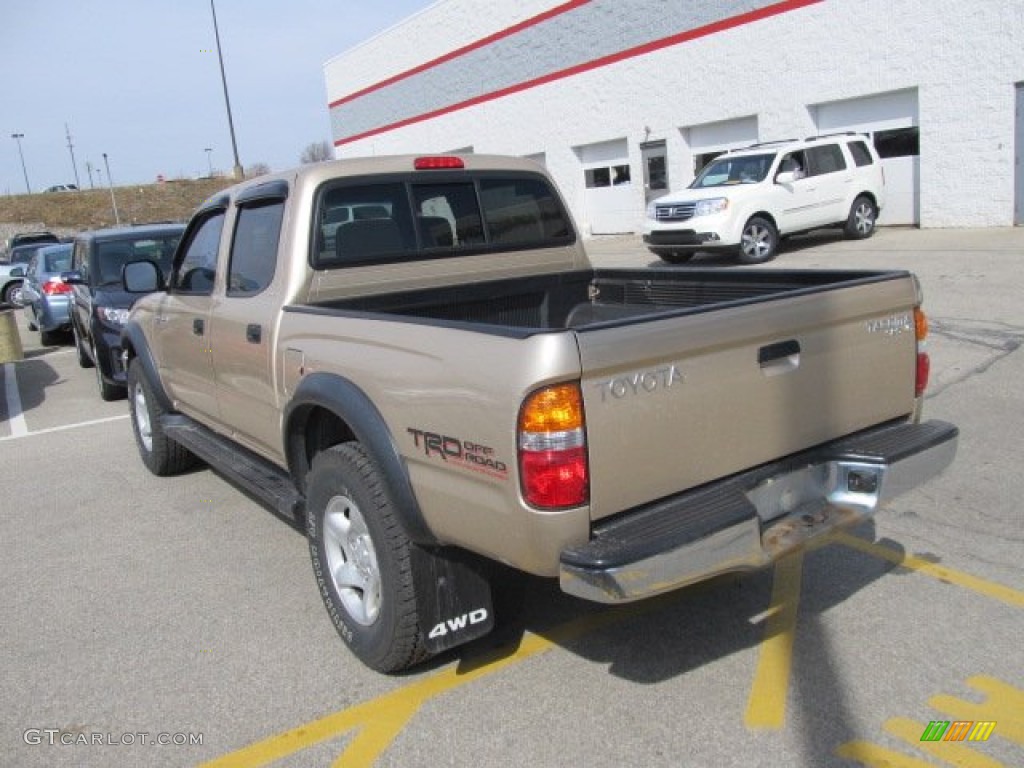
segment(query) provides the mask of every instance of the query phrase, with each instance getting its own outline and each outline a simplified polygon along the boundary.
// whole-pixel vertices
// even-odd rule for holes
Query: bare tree
[[[270,173],[272,168],[267,164],[262,162],[258,162],[252,164],[245,169],[245,178],[252,178]]]
[[[333,152],[331,144],[327,141],[322,141],[309,144],[303,151],[300,157],[300,162],[306,164],[320,162],[333,159]]]

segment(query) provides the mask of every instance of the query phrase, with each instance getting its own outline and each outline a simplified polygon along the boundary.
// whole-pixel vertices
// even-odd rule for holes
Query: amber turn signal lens
[[[538,433],[545,432],[564,432],[580,428],[584,425],[584,416],[582,395],[578,384],[572,383],[544,388],[532,394],[525,402],[520,412],[519,427],[520,432]]]
[[[924,312],[919,306],[914,309],[915,332],[917,341],[922,341],[928,336],[929,326],[928,320]]]

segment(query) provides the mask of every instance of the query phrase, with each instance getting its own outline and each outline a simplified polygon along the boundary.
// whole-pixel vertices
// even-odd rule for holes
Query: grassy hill
[[[58,230],[82,230],[113,226],[115,219],[109,188],[0,197],[0,223],[41,225]],[[234,180],[225,178],[180,180],[148,185],[114,187],[113,191],[121,224],[138,224],[155,221],[181,221],[187,219],[197,206],[216,192],[232,184]]]

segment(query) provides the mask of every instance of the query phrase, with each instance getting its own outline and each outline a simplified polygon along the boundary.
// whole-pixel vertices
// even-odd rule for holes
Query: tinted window
[[[336,266],[399,257],[415,250],[415,236],[405,186],[401,183],[338,186],[324,194],[320,204],[316,232],[318,236],[317,256],[313,265],[320,267]]]
[[[238,212],[228,271],[228,295],[251,295],[264,290],[272,281],[275,271],[279,239],[284,207],[283,200],[262,205],[242,207]]]
[[[156,237],[144,235],[123,237],[96,241],[93,262],[93,284],[98,285],[120,283],[122,267],[127,263],[147,259],[158,263],[166,276],[168,274],[176,245],[181,236],[176,234]]]
[[[439,247],[458,248],[482,244],[484,240],[483,225],[474,185],[471,181],[462,183],[413,185],[414,208],[423,248],[430,249]]]
[[[225,216],[224,211],[218,211],[209,215],[191,231],[188,244],[177,265],[171,281],[173,290],[181,293],[208,294],[212,292],[214,282],[219,244]]]
[[[861,166],[871,165],[873,160],[865,142],[861,141],[853,141],[848,144],[849,149],[856,165]]]
[[[812,176],[833,173],[845,169],[847,164],[840,148],[836,143],[806,148],[806,154],[809,166],[808,173]]]
[[[541,241],[571,239],[571,228],[562,208],[550,187],[540,179],[483,179],[481,183],[481,197],[488,231],[492,242],[500,244],[535,243]]]
[[[44,262],[42,271],[49,273],[57,273],[67,271],[71,269],[71,246],[59,248],[48,248],[40,252]]]

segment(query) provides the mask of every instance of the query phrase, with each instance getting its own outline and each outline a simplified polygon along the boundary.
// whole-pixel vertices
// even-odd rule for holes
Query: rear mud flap
[[[426,648],[433,655],[487,635],[494,628],[494,612],[490,585],[481,565],[464,552],[453,548],[429,549],[414,545],[412,553],[412,563],[421,623],[421,630]]]

